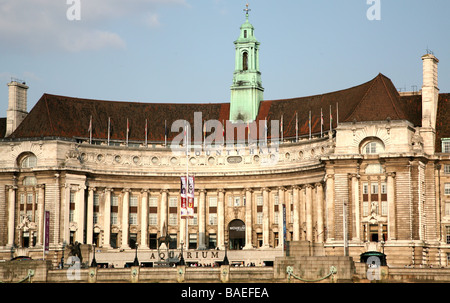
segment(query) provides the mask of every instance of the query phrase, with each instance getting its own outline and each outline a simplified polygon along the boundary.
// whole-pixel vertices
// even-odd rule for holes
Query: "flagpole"
[[[148,142],[148,137],[147,133],[148,129],[148,121],[146,118],[145,131],[145,145],[146,147],[148,143],[147,140]]]
[[[110,144],[110,117],[108,117],[108,147]]]
[[[323,112],[321,107],[321,137],[323,137]]]
[[[90,137],[90,144],[92,144],[92,116],[90,116],[90,123],[89,127]]]
[[[311,111],[309,111],[309,138],[311,141]]]
[[[189,179],[189,170],[188,166],[189,162],[189,151],[188,136],[188,132],[187,123],[186,125],[186,171],[186,210],[185,223],[186,227],[185,236],[185,240],[186,250],[188,247],[188,222],[187,207],[188,203]]]

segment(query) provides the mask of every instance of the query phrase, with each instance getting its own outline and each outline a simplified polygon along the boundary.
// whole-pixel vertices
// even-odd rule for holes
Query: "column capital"
[[[94,187],[89,186],[88,189],[90,191],[96,191],[97,189],[98,188]]]
[[[304,187],[306,189],[310,188],[311,189],[315,187],[311,184],[305,184]]]
[[[317,182],[316,184],[315,182],[315,187],[318,188],[323,188],[323,186],[322,182]]]
[[[15,185],[6,185],[6,189],[9,190],[16,190],[19,188]]]
[[[268,187],[263,187],[260,189],[264,192],[269,192],[272,190]]]
[[[36,188],[41,189],[45,189],[45,184],[40,184],[36,185]]]
[[[279,186],[278,189],[280,191],[286,191],[286,188],[283,186]]]
[[[108,187],[109,188],[105,188],[104,191],[104,193],[111,192],[113,191],[113,189]]]
[[[325,176],[327,180],[329,179],[334,180],[335,179],[335,175],[333,174],[326,174],[326,176]]]
[[[292,188],[294,190],[300,190],[301,188],[301,186],[297,185],[293,185]]]
[[[225,189],[221,188],[220,188],[216,190],[220,193],[225,193]]]
[[[149,189],[145,188],[143,189],[141,189],[141,193],[145,193],[143,194],[148,193],[151,191]]]
[[[203,188],[199,189],[198,188],[199,193],[203,193],[206,194],[207,192],[207,190]]]
[[[166,193],[166,194],[170,191],[167,189],[161,189],[160,191],[161,195],[162,193]]]
[[[395,178],[396,177],[396,173],[394,172],[390,172],[386,173],[387,178],[388,177]]]
[[[248,188],[248,187],[244,189],[246,193],[247,192],[253,192],[253,189],[252,188]]]
[[[131,192],[131,189],[129,188],[126,188],[122,189],[123,194],[124,193],[128,193]]]

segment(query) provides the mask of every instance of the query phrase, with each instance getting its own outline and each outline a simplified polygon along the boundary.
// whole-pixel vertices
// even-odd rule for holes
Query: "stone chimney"
[[[9,99],[7,113],[7,123],[5,137],[11,135],[17,128],[28,114],[27,109],[27,93],[28,87],[25,82],[16,79],[12,79],[10,83],[8,83],[9,91]]]
[[[422,57],[423,63],[423,75],[422,98],[422,127],[420,133],[424,140],[424,151],[428,154],[434,154],[435,150],[435,134],[439,94],[438,81],[438,66],[439,60],[432,54],[428,53]]]

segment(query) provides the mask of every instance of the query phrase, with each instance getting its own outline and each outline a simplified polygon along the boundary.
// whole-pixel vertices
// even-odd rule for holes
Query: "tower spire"
[[[246,14],[247,19],[249,15],[249,11],[251,11],[251,9],[249,9],[249,5],[247,2],[246,7],[244,10],[246,13]]]

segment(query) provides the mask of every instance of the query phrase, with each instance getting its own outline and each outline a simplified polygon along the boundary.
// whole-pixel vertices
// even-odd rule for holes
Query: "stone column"
[[[311,184],[307,184],[306,187],[306,240],[312,242],[313,242],[313,211],[312,194],[312,190],[313,186]]]
[[[246,188],[245,191],[246,195],[245,216],[245,228],[246,226],[245,235],[246,243],[243,249],[251,249],[253,248],[252,239],[252,204],[253,206],[252,199],[252,189],[250,188]]]
[[[279,187],[278,190],[278,216],[279,214],[278,223],[278,247],[281,248],[284,246],[284,235],[283,214],[283,208],[285,205],[285,193],[286,189],[283,187]]]
[[[218,192],[218,210],[217,208],[218,214],[218,246],[220,250],[226,249],[225,248],[225,243],[224,245],[225,239],[225,229],[224,225],[225,223],[224,196],[224,189],[219,189]]]
[[[266,248],[270,247],[269,242],[269,195],[270,189],[268,188],[263,188],[263,243],[262,248]]]
[[[361,239],[360,230],[360,225],[361,227],[360,220],[360,213],[359,192],[359,176],[356,174],[351,174],[352,194],[352,200],[354,217],[354,225],[353,229],[356,233],[352,236],[354,240],[359,240]]]
[[[206,222],[205,224],[206,216],[206,207],[205,209],[206,201],[206,190],[204,189],[200,189],[199,193],[198,214],[198,228],[199,238],[198,249],[201,250],[206,250]]]
[[[112,189],[110,188],[106,188],[104,192],[105,193],[105,197],[103,213],[104,220],[103,221],[103,247],[106,248],[110,248],[111,224],[111,193]]]
[[[45,190],[45,186],[46,185],[42,184],[41,185],[37,185],[38,191],[38,216],[39,220],[38,225],[38,229],[37,246],[43,246],[45,233],[45,214],[44,216],[45,210],[45,196],[44,192]]]
[[[94,194],[95,188],[91,187],[89,187],[88,192],[87,214],[87,218],[86,239],[86,244],[93,244],[93,228],[94,222],[93,224],[94,202]]]
[[[71,188],[69,184],[65,184],[63,190],[64,194],[63,195],[64,199],[62,215],[63,227],[64,225],[63,232],[63,243],[64,241],[68,244],[70,244],[70,198]]]
[[[159,228],[161,235],[161,236],[165,236],[165,234],[168,230],[168,202],[168,191],[167,189],[163,189],[162,191],[161,189],[161,198],[159,210],[159,215],[160,217],[159,222],[160,226]]]
[[[55,185],[54,183],[55,190],[54,199],[55,203],[54,210],[54,214],[49,213],[51,218],[53,214],[54,222],[54,226],[50,229],[52,229],[54,234],[53,241],[49,239],[49,241],[54,243],[55,244],[61,244],[60,230],[61,218],[61,194],[60,175],[58,174],[54,174],[55,180]]]
[[[121,249],[129,249],[128,239],[129,237],[129,197],[130,189],[123,189],[123,193],[122,210],[122,220],[121,224],[122,230]]]
[[[388,173],[387,176],[387,188],[388,218],[388,240],[395,240],[396,238],[396,234],[397,228],[396,223],[396,219],[395,196],[395,181],[396,173]],[[439,184],[436,186],[440,186]]]
[[[146,189],[142,189],[141,192],[142,196],[141,203],[141,221],[140,225],[141,233],[141,239],[140,243],[139,248],[144,249],[148,249],[148,218],[149,214],[148,195],[148,190]]]
[[[85,191],[86,187],[83,185],[79,185],[77,190],[76,197],[76,205],[77,225],[76,240],[80,243],[84,243],[84,233],[85,211]]]
[[[318,238],[317,239],[318,243],[323,243],[324,241],[324,219],[323,208],[324,202],[323,187],[322,183],[317,183],[316,185],[317,215]]]
[[[302,241],[306,241],[306,185],[302,185],[300,188],[299,197],[299,203],[300,207],[299,211],[300,227],[300,238]]]
[[[326,180],[326,206],[327,222],[326,220],[327,230],[326,239],[329,240],[333,241],[335,237],[335,227],[334,208],[335,204],[334,199],[334,175],[332,174],[328,174]]]
[[[300,206],[299,191],[299,187],[297,186],[293,186],[293,199],[294,203],[293,212],[294,212],[293,217],[293,241],[300,241],[300,223],[299,212]]]
[[[10,247],[9,248],[14,246],[15,226],[15,215],[16,195],[16,191],[17,187],[15,186],[7,186],[8,194],[8,238],[7,247]]]

